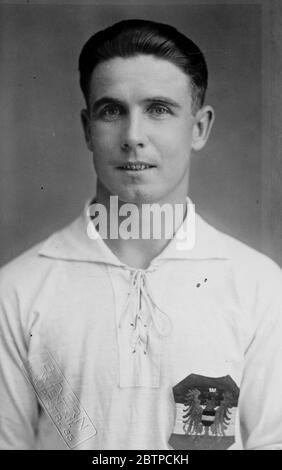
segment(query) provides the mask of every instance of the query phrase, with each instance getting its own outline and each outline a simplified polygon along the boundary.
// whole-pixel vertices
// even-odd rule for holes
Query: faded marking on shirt
[[[97,431],[63,374],[55,360],[47,350],[33,358],[31,358],[23,363],[23,369],[26,377],[32,386],[45,411],[56,427],[59,433],[69,448],[73,449],[86,440],[96,435]]]

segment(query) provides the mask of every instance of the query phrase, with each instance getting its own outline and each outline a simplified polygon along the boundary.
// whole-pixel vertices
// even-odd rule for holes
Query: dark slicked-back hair
[[[116,57],[127,58],[142,54],[151,55],[163,59],[168,60],[179,68],[190,78],[192,103],[192,112],[194,113],[203,106],[208,80],[208,73],[205,59],[200,49],[191,40],[181,33],[175,28],[169,25],[146,20],[134,19],[119,22],[91,36],[82,49],[79,59],[80,85],[87,104],[88,106],[89,90],[91,78],[93,71],[98,64]]]

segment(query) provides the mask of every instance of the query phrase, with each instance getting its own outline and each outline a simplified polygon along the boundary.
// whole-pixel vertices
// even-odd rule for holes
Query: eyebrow
[[[181,108],[181,104],[172,99],[167,97],[157,96],[143,100],[146,102],[157,102],[165,104],[168,104],[176,108]]]
[[[123,106],[125,105],[125,103],[119,99],[108,96],[104,96],[99,99],[95,101],[91,107],[91,111],[95,112],[102,106],[106,104],[117,104]],[[148,103],[152,103],[156,102],[164,104],[169,105],[176,108],[181,108],[181,105],[177,102],[169,98],[161,96],[152,96],[154,97],[147,98],[143,100],[143,102]]]

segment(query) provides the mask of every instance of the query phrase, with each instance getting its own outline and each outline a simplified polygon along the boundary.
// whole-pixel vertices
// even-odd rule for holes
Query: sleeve
[[[273,263],[270,269],[266,269],[263,275],[263,279],[257,287],[254,317],[255,326],[252,339],[245,353],[245,361],[239,401],[240,425],[243,445],[246,450],[282,450],[282,319],[282,277],[281,270]]]
[[[15,291],[12,286],[7,286],[6,282],[0,281],[0,450],[30,450],[35,448],[35,438],[38,419],[38,405],[37,398],[23,372],[23,363],[27,357],[27,348],[23,330],[20,319],[19,304],[19,300]]]

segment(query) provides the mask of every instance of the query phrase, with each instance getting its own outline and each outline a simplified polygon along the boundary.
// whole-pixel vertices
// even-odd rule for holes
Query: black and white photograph
[[[0,130],[0,450],[80,450],[96,452],[94,464],[108,463],[106,451],[137,451],[178,452],[222,450],[282,450],[282,91],[282,4],[278,1],[152,0],[72,2],[70,1],[0,1]]]

